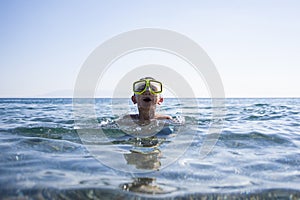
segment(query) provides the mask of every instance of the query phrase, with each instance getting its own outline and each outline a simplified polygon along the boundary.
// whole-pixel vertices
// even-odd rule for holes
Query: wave
[[[261,132],[256,131],[252,131],[248,133],[235,133],[231,131],[223,131],[223,133],[221,134],[219,139],[222,143],[228,147],[249,148],[262,148],[262,147],[266,148],[270,146],[270,147],[275,145],[279,146],[292,147],[296,147],[298,146],[293,143],[293,139],[285,135],[275,134],[265,134]]]
[[[81,143],[77,133],[73,128],[53,127],[39,126],[37,127],[18,127],[14,128],[2,129],[1,128],[0,133],[28,137],[39,138],[43,138],[57,140],[64,140],[71,141],[77,143]]]
[[[178,191],[175,187],[175,189],[170,188],[170,192],[160,194],[154,186],[148,188],[144,188],[145,192],[143,193],[137,193],[119,189],[114,189],[107,187],[97,188],[63,188],[65,189],[45,188],[28,189],[18,190],[0,189],[0,193],[1,197],[5,199],[7,198],[12,199],[12,197],[26,199],[92,199],[146,199],[161,198],[184,199],[300,199],[300,190],[294,189],[277,188],[275,189],[263,189],[245,192],[226,193],[226,192],[201,193],[199,192],[191,193],[187,193],[183,191]]]

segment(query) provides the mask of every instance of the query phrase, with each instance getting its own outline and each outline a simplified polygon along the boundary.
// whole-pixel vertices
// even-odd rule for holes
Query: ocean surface
[[[225,107],[218,107],[213,104],[211,99],[165,99],[164,103],[158,107],[157,112],[171,115],[175,119],[144,125],[151,130],[157,125],[157,132],[150,131],[148,135],[143,133],[148,131],[137,126],[118,123],[121,115],[137,112],[135,106],[126,99],[97,99],[89,102],[93,112],[83,106],[77,108],[72,99],[0,99],[0,199],[143,199],[152,198],[195,199],[199,198],[214,199],[300,199],[300,99],[294,98],[225,99]],[[221,110],[225,116],[214,115],[214,110]]]

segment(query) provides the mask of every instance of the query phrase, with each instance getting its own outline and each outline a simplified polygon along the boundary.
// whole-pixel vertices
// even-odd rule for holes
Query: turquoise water
[[[213,133],[217,139],[212,145],[212,150],[206,155],[201,154],[203,145],[212,135],[208,132],[213,120],[213,107],[210,99],[166,99],[163,105],[158,108],[159,112],[176,116],[182,116],[185,120],[185,124],[165,122],[161,133],[149,137],[132,137],[115,123],[121,113],[135,112],[135,107],[129,103],[127,99],[96,99],[94,119],[90,113],[81,112],[82,116],[74,116],[72,99],[0,99],[0,199],[26,198],[45,199],[71,199],[80,198],[84,199],[133,198],[205,198],[261,198],[300,199],[300,99],[285,99],[226,99],[225,119],[222,121],[223,127],[219,136]],[[91,146],[97,150],[91,153]],[[86,124],[93,125],[86,128]]]

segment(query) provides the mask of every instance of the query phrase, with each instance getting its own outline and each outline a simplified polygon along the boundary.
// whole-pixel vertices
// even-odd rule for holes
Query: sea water
[[[96,99],[92,101],[94,113],[75,112],[73,99],[59,99],[0,99],[0,199],[68,199],[175,198],[217,198],[221,199],[244,198],[266,199],[270,198],[293,199],[300,199],[300,99],[292,98],[266,99],[226,99],[220,126],[214,133],[210,132],[214,118],[214,106],[211,99],[165,99],[164,103],[157,108],[158,112],[176,117],[180,116],[184,123],[166,122],[161,133],[148,136],[135,136],[126,133],[126,127],[120,128],[116,122],[122,114],[135,113],[137,108],[126,99],[103,99]],[[210,137],[210,146],[206,152],[201,151]]]

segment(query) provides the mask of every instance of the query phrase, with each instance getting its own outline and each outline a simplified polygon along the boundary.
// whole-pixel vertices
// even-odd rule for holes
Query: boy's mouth
[[[150,97],[146,97],[142,99],[144,100],[142,101],[148,102],[152,101]]]

